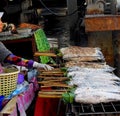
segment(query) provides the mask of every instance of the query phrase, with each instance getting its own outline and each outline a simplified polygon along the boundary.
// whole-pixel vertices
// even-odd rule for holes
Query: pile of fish
[[[76,89],[74,93],[75,93],[75,101],[80,103],[91,104],[104,103],[116,101],[120,101],[120,78],[116,76],[113,72],[114,68],[111,67],[107,65],[102,66],[104,67],[98,69],[94,68],[87,68],[83,67],[75,66],[68,68],[68,77],[71,77],[71,79],[69,83],[69,85],[76,85]]]
[[[69,84],[71,86],[76,86],[76,88],[74,92],[75,96],[75,101],[80,103],[91,104],[103,103],[116,101],[120,101],[120,78],[118,77],[113,73],[114,69],[114,68],[106,64],[105,60],[100,48],[86,47],[72,46],[71,46],[64,48],[60,49],[61,53],[63,54],[63,58],[66,62],[65,65],[68,69],[67,72],[68,70],[67,76],[71,78]]]
[[[88,61],[93,61],[104,60],[104,57],[102,53],[100,48],[96,47],[95,48],[91,47],[86,47],[72,46],[68,46],[70,47],[61,48],[60,51],[62,53],[63,57],[64,60],[69,61],[85,61],[83,62]]]

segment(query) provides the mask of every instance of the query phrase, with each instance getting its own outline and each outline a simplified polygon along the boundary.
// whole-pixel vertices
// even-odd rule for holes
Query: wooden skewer
[[[44,98],[61,98],[63,93],[65,92],[62,91],[56,91],[58,92],[54,91],[39,91],[38,96]]]
[[[47,56],[56,57],[58,56],[54,53],[46,52],[36,52],[35,51],[34,56]]]
[[[46,90],[41,90],[41,92],[50,92],[48,91],[53,92],[66,92],[68,90],[64,89],[54,89],[48,90],[44,89]]]
[[[53,80],[66,81],[71,79],[67,77],[52,77],[54,78],[48,77],[50,78],[45,78],[43,79],[44,81]]]
[[[60,73],[61,74],[56,73],[58,74],[54,73],[53,74],[51,73],[47,74],[40,74],[40,76],[64,76],[64,74]]]
[[[60,92],[52,91],[48,91],[44,92],[46,91],[42,92],[44,91],[39,91],[39,94],[48,95],[61,95],[65,92]]]
[[[48,76],[44,75],[39,75],[41,76],[37,76],[37,78],[45,78],[43,79],[48,78],[52,78],[50,79],[55,78],[63,77],[64,79],[64,77],[68,78],[66,76],[62,75],[46,75]]]
[[[41,76],[39,76],[38,79],[41,78],[45,79],[46,78],[50,78],[57,77],[55,78],[64,77],[64,75],[58,75],[60,76],[56,75],[52,75],[48,76],[47,74],[47,76],[43,75]]]
[[[49,77],[41,76],[36,77],[39,78],[43,78],[43,80],[69,80],[71,78],[67,77]]]
[[[54,71],[61,71],[61,69],[59,68],[55,68],[51,70],[51,72]],[[49,72],[49,70],[41,70],[39,71]]]
[[[63,74],[65,72],[59,71],[49,71],[45,72],[41,72],[41,74]]]
[[[66,84],[57,84],[59,83],[55,84],[53,83],[51,84],[45,84],[41,86],[41,88],[54,87],[60,87],[69,88],[72,87]]]
[[[39,84],[45,84],[55,82],[61,82],[58,80],[51,80],[47,81],[43,81],[37,83]]]
[[[48,95],[38,94],[38,97],[45,98],[61,98],[63,96],[59,95]]]

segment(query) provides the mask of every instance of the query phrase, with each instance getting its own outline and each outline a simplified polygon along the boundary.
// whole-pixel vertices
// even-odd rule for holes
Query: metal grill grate
[[[115,114],[113,115],[117,116],[120,116],[120,102],[109,102],[111,103],[107,103],[93,104],[84,104],[76,103],[72,104],[72,111],[75,115],[76,116],[81,116],[88,115],[86,116],[90,115],[91,116],[98,115],[102,116],[100,115],[104,116],[105,114],[105,116],[109,115],[107,116]]]

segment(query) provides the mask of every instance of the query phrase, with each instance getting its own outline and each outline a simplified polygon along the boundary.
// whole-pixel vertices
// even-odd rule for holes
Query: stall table
[[[100,31],[98,32],[103,31],[111,31],[120,30],[120,24],[119,23],[120,19],[120,15],[86,15],[85,20],[85,31],[88,32],[95,32]]]

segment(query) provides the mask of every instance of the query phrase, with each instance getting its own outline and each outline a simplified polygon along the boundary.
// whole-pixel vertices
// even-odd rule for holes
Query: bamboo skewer
[[[44,70],[40,71],[40,75],[39,73],[38,78],[42,81],[37,82],[42,85],[39,86],[41,87],[41,91],[39,91],[38,96],[44,98],[61,98],[63,93],[67,91],[68,88],[70,88],[72,87],[64,82],[70,79],[69,77],[65,77],[64,74],[64,73],[60,68],[56,68],[50,71],[46,71]],[[40,79],[41,77],[42,79],[42,80]],[[52,89],[49,89],[50,88]]]
[[[54,87],[61,87],[65,88],[69,88],[72,87],[66,84],[61,84],[55,83],[57,84],[53,83],[52,84],[50,83],[48,84],[41,85],[41,88]]]
[[[58,56],[54,53],[50,52],[35,52],[34,56],[47,56],[56,57]]]
[[[65,77],[67,78],[63,77],[64,78],[60,77],[62,78],[57,77],[59,78],[53,78],[55,77],[51,78],[51,76],[49,80],[49,78],[44,78],[43,81],[54,80],[63,81],[67,81],[71,79],[69,78]]]
[[[59,81],[64,80],[70,80],[70,78],[66,77],[48,77],[40,76],[37,78],[42,78],[44,80],[42,81],[49,80],[61,80]]]
[[[59,95],[50,95],[38,94],[38,97],[47,98],[61,98],[63,96]]]
[[[41,92],[50,92],[48,91],[53,92],[66,92],[68,90],[64,89],[56,89],[52,90],[54,89],[49,90],[45,90],[47,89],[43,90],[45,89],[41,90]]]
[[[48,81],[44,81],[38,82],[40,84],[48,84],[54,82],[61,82],[58,80],[52,80]]]
[[[44,91],[40,91],[38,94],[39,97],[46,98],[61,98],[63,93],[65,92],[57,91],[59,92],[54,91],[44,92],[46,91],[42,92]]]
[[[50,91],[44,92],[46,91],[42,92],[44,91],[40,91],[39,94],[50,95],[56,95],[54,94],[58,95],[61,95],[65,92],[60,92],[62,91],[58,92],[54,91]]]
[[[47,77],[54,77],[52,76],[56,77],[54,76],[58,77],[61,77],[65,75],[63,74],[41,74],[41,76],[47,76],[45,77],[49,76]],[[38,75],[38,77],[39,77],[39,76]]]

